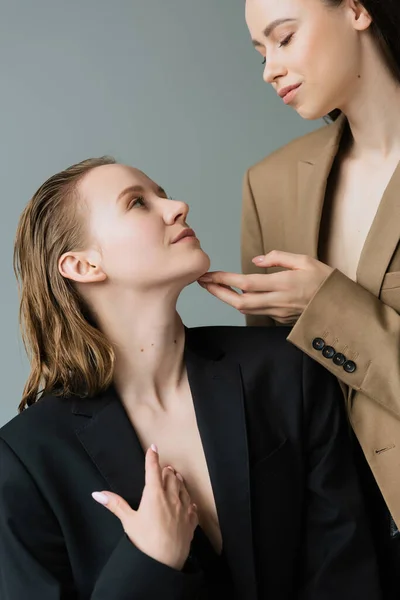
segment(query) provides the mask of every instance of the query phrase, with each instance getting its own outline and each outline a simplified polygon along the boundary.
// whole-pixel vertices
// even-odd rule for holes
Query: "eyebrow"
[[[117,198],[117,202],[118,202],[129,193],[144,193],[147,191],[140,185],[133,185],[128,187],[121,191]],[[157,192],[161,195],[167,196],[167,194],[164,189],[160,186],[157,187]]]
[[[297,20],[293,18],[280,18],[282,19],[277,19],[272,22],[264,29],[263,34],[264,37],[268,38],[277,27],[282,24],[288,22]],[[254,46],[258,46],[262,45],[260,41],[255,40],[251,40]]]

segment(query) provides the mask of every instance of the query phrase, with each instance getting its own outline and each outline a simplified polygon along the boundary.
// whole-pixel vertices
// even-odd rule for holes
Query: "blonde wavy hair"
[[[112,380],[115,356],[112,346],[91,320],[89,312],[71,281],[61,275],[58,268],[59,259],[65,252],[83,250],[85,241],[85,221],[77,188],[80,180],[93,168],[117,162],[112,157],[105,156],[98,158],[91,158],[71,166],[47,179],[36,192],[23,211],[18,224],[14,249],[14,269],[19,285],[20,307],[19,317],[23,341],[30,363],[30,373],[25,385],[22,398],[18,408],[20,413],[45,394],[50,393],[61,396],[75,395],[79,396],[94,395],[109,386]]]

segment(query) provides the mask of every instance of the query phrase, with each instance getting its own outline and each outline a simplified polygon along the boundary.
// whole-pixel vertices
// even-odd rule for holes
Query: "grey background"
[[[270,87],[263,83],[261,59],[252,47],[245,23],[244,0],[0,0],[0,62],[1,74],[0,119],[1,140],[0,151],[1,211],[0,233],[1,321],[0,369],[1,383],[0,426],[16,414],[28,367],[18,328],[18,298],[12,267],[13,240],[19,215],[32,194],[47,177],[70,164],[91,156],[113,154],[118,160],[139,167],[164,187],[171,196],[185,200],[191,205],[190,222],[212,259],[212,269],[240,271],[239,245],[242,178],[246,168],[289,140],[323,125],[323,121],[307,122],[283,104]],[[244,325],[244,317],[212,297],[195,284],[183,293],[178,307],[186,325],[227,324]]]

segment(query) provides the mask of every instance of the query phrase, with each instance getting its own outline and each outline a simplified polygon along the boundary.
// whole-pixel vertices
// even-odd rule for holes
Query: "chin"
[[[323,112],[323,111],[307,109],[303,107],[298,109],[296,111],[303,119],[308,120],[315,120],[320,119],[326,116],[327,113]]]
[[[209,270],[210,266],[210,259],[208,255],[202,250],[200,250],[197,254],[196,259],[192,262],[194,262],[194,267],[196,278],[197,279],[200,277]]]
[[[322,119],[326,117],[334,108],[331,107],[331,103],[326,102],[324,103],[321,102],[321,104],[317,105],[316,104],[312,105],[303,104],[295,108],[296,112],[305,120],[313,120]]]
[[[203,250],[199,250],[196,255],[191,258],[191,263],[188,267],[185,275],[182,275],[186,281],[186,285],[190,285],[192,283],[196,281],[209,270],[210,266],[210,258]]]

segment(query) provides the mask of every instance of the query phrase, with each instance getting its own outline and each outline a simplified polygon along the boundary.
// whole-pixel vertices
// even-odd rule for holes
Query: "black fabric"
[[[208,600],[221,600],[224,598],[234,598],[234,587],[232,578],[223,548],[220,556],[216,553],[212,545],[201,528],[197,526],[191,548],[191,556],[197,563],[199,568],[203,573],[209,593]]]
[[[223,555],[217,558],[204,546],[197,529],[191,555],[182,571],[171,569],[139,551],[127,538],[118,519],[91,498],[92,491],[109,490],[119,494],[135,509],[139,506],[144,486],[144,452],[117,393],[112,387],[92,399],[45,397],[0,429],[0,600],[211,600],[232,583],[233,593],[219,594],[232,600],[381,600],[377,566],[355,468],[341,389],[335,377],[286,341],[287,328],[210,327],[186,330],[185,362],[197,422],[215,500],[223,543]]]
[[[384,600],[399,600],[400,596],[400,534],[394,522],[358,441],[353,431],[352,438],[355,459],[361,487],[364,496],[369,523],[377,556]]]

